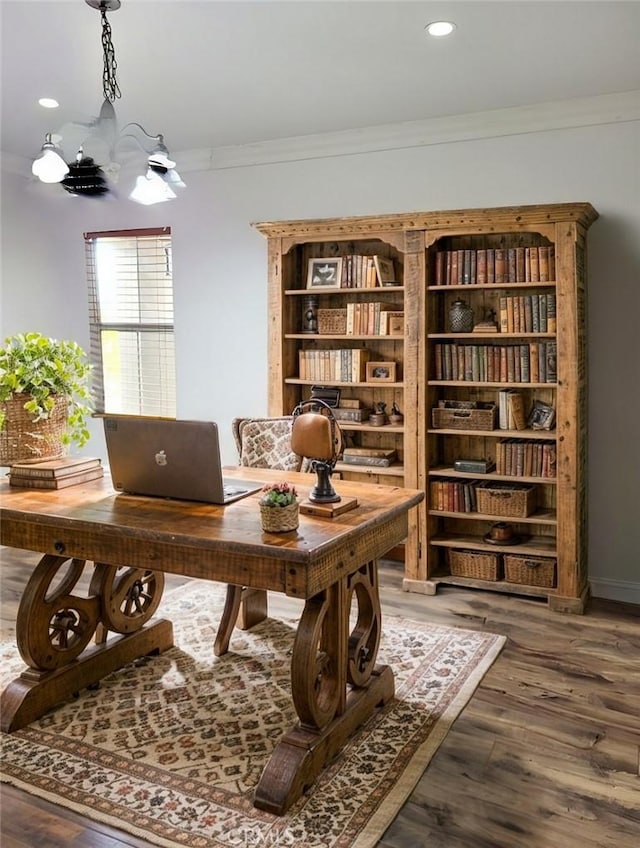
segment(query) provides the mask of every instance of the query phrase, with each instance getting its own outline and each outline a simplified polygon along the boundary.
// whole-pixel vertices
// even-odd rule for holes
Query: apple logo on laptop
[[[164,450],[161,450],[155,454],[155,461],[158,466],[167,466],[167,459],[166,454]]]

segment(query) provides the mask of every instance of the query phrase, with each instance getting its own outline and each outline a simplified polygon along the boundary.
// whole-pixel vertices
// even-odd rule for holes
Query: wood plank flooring
[[[507,644],[379,844],[379,848],[638,848],[640,844],[640,607],[592,600],[584,616],[569,616],[551,612],[543,601],[452,587],[440,587],[435,597],[403,593],[398,563],[385,563],[381,567],[383,613],[447,625],[506,634]],[[148,848],[150,844],[4,785],[0,788],[1,846],[8,848]],[[3,638],[11,638],[22,588],[39,556],[3,548],[0,552],[0,630]],[[273,616],[297,603],[280,596],[269,597]],[[167,591],[183,582],[181,578],[169,578]]]

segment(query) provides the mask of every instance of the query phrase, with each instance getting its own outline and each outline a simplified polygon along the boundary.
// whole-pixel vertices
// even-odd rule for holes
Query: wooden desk
[[[340,481],[337,487],[340,495],[358,497],[358,508],[330,520],[301,515],[297,533],[269,534],[261,531],[257,493],[226,507],[115,494],[107,478],[57,491],[9,488],[6,480],[0,483],[0,544],[44,553],[26,587],[18,610],[17,637],[20,653],[28,667],[1,695],[1,730],[8,732],[23,727],[66,698],[140,656],[163,651],[174,644],[171,621],[151,620],[160,603],[165,572],[224,582],[230,586],[216,644],[216,653],[224,653],[234,625],[243,586],[266,598],[267,589],[305,600],[294,643],[291,668],[292,697],[300,722],[282,737],[266,766],[255,793],[255,806],[281,815],[343,746],[349,735],[394,694],[393,672],[386,666],[375,666],[382,624],[378,591],[376,560],[406,537],[409,510],[424,498],[421,491]],[[268,480],[283,480],[283,472],[237,468],[237,476]],[[316,477],[286,472],[286,477],[306,497]],[[85,596],[73,592],[86,566],[93,569],[89,591]],[[350,631],[349,616],[352,604],[357,608],[357,621]]]

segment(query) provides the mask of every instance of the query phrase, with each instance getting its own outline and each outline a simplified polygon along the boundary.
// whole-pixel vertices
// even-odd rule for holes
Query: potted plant
[[[298,527],[299,519],[299,514],[297,494],[295,487],[286,482],[267,484],[263,487],[260,504],[262,527],[267,532],[286,532],[294,530]]]
[[[30,460],[36,461],[62,456],[73,441],[80,448],[91,438],[84,421],[90,412],[89,364],[84,351],[75,341],[59,341],[33,332],[8,337],[0,349],[0,466]]]

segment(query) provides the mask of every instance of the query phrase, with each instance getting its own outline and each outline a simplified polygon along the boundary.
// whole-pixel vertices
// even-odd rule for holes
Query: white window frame
[[[176,418],[175,361],[171,229],[167,227],[84,233],[89,299],[90,345],[89,357],[92,364],[94,403],[96,413],[141,415]]]

